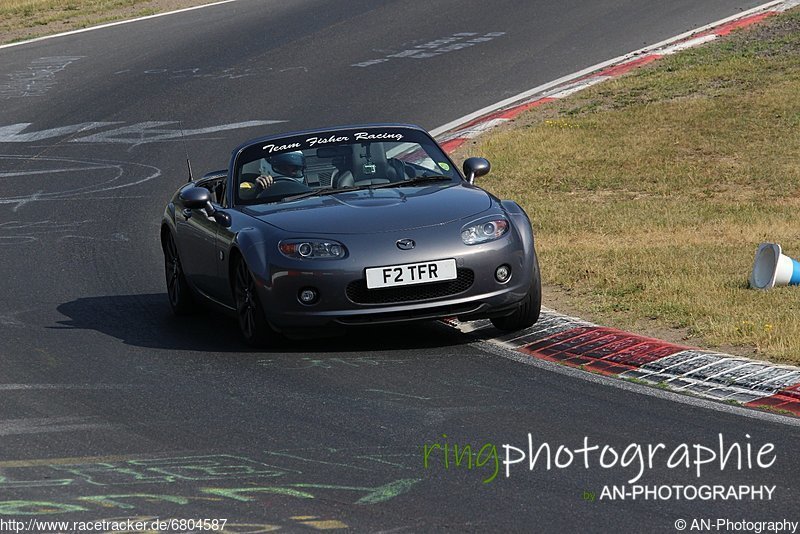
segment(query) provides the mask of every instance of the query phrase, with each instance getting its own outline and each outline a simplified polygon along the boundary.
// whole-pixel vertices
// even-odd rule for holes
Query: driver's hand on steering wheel
[[[273,185],[274,181],[273,177],[268,174],[259,176],[255,181],[255,182],[262,190],[270,187]]]

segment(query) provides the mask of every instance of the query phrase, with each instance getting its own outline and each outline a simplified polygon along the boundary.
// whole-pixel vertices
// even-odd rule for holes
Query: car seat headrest
[[[350,146],[332,146],[328,147],[322,147],[317,149],[316,153],[317,157],[322,158],[332,158],[349,154],[350,150]]]

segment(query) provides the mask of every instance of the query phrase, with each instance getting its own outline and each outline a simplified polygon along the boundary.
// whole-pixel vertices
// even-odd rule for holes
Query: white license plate
[[[392,287],[457,279],[456,263],[455,259],[432,261],[366,269],[367,288],[371,289],[388,287]]]

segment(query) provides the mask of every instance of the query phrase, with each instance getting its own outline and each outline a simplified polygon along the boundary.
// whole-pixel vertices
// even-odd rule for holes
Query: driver
[[[305,170],[306,166],[304,154],[300,151],[295,151],[276,155],[269,158],[266,161],[271,168],[271,172],[267,170],[262,166],[260,175],[253,181],[242,181],[239,187],[239,191],[241,199],[253,199],[274,184],[276,180],[285,179],[289,179],[297,181],[301,183],[305,181]]]

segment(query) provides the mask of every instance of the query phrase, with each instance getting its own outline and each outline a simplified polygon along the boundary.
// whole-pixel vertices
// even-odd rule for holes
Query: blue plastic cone
[[[800,262],[783,254],[780,244],[768,243],[761,243],[757,249],[752,272],[750,278],[750,287],[757,289],[767,289],[778,286],[800,285]]]

